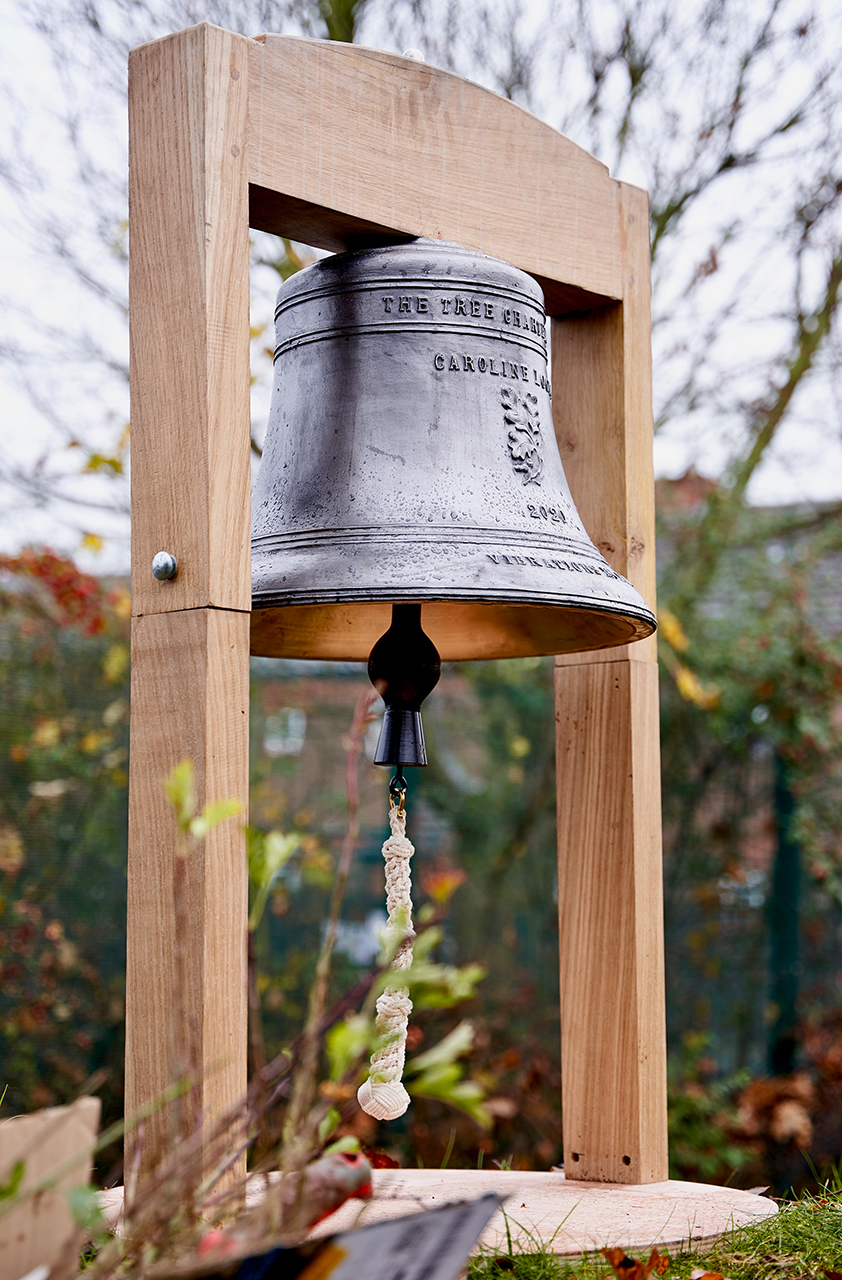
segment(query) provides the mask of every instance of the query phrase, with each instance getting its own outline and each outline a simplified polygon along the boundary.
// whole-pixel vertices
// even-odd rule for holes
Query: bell
[[[569,492],[553,430],[547,327],[542,292],[532,277],[500,261],[456,245],[424,239],[327,257],[290,278],[279,291],[276,313],[275,381],[264,453],[253,497],[253,653],[264,655],[364,661],[388,627],[396,652],[407,650],[406,627],[419,627],[417,612],[396,611],[390,628],[392,605],[422,605],[423,630],[444,660],[483,659],[594,650],[638,640],[654,631],[655,618],[637,591],[608,565],[587,536]],[[405,726],[418,711],[397,692],[393,699]]]

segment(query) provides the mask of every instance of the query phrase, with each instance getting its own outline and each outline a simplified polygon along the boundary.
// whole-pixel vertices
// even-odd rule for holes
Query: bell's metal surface
[[[444,660],[575,652],[622,644],[651,634],[656,622],[641,596],[600,555],[584,531],[565,478],[553,430],[547,328],[541,290],[530,276],[500,261],[441,241],[421,241],[329,257],[295,275],[280,289],[276,313],[275,383],[263,458],[253,497],[253,653],[363,661],[390,624],[392,603],[422,602],[424,629]]]

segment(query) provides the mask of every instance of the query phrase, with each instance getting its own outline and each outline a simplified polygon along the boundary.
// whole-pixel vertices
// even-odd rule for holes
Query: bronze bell
[[[290,278],[279,291],[276,312],[275,384],[263,457],[253,497],[253,653],[271,656],[364,660],[389,626],[392,604],[423,605],[423,628],[444,660],[499,658],[601,649],[639,639],[654,631],[655,618],[637,591],[609,566],[590,541],[572,501],[554,436],[546,320],[541,289],[530,276],[498,260],[444,241],[419,241],[327,257]],[[417,609],[394,614],[399,652],[420,632]]]

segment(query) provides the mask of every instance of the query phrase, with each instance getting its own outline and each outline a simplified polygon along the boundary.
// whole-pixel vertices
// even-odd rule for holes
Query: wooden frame
[[[170,994],[176,966],[170,882],[177,834],[160,782],[181,757],[195,760],[199,802],[248,794],[248,638],[250,601],[248,269],[249,225],[334,250],[417,234],[452,240],[507,260],[540,280],[553,321],[555,427],[575,501],[593,540],[654,606],[654,537],[647,200],[643,192],[612,180],[603,165],[528,113],[480,87],[431,66],[356,46],[275,36],[252,40],[203,24],[134,50],[130,59],[130,149],[133,613],[126,1112],[132,1115],[168,1084]],[[559,851],[565,1160],[567,1177],[609,1182],[653,1182],[667,1176],[666,1101],[657,690],[654,642],[557,660]],[[190,1025],[204,1108],[218,1114],[242,1096],[246,1081],[246,865],[239,827],[229,819],[190,857],[190,923],[179,943],[191,974]],[[180,569],[174,582],[152,578],[151,557],[162,548],[176,555]],[[148,1122],[149,1161],[164,1148],[167,1127],[160,1116]]]

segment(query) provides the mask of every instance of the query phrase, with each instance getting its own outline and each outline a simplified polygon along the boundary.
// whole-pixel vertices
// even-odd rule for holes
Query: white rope
[[[406,1112],[410,1099],[401,1081],[405,1058],[407,1023],[413,1006],[406,987],[387,987],[377,1001],[376,1035],[384,1044],[370,1059],[369,1077],[360,1087],[357,1094],[359,1104],[366,1113],[379,1120],[394,1120]],[[406,815],[392,804],[389,815],[391,833],[382,847],[385,864],[388,919],[387,936],[394,943],[397,934],[402,940],[393,958],[391,969],[398,971],[409,968],[412,961],[413,940],[410,863],[415,848],[405,835]]]

